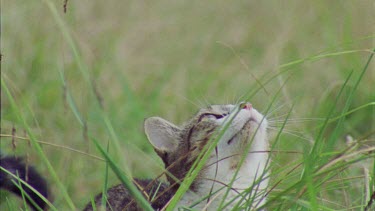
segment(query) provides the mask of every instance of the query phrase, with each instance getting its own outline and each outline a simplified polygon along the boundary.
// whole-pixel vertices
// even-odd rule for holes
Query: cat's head
[[[237,160],[240,160],[241,155],[249,144],[251,148],[257,148],[257,145],[264,145],[266,138],[267,120],[258,111],[254,109],[250,103],[242,103],[239,105],[214,105],[199,110],[197,114],[181,127],[179,127],[159,117],[153,117],[146,119],[144,124],[145,132],[150,142],[159,156],[160,156],[164,163],[166,168],[173,176],[166,176],[171,183],[175,183],[175,178],[182,180],[206,144],[214,142],[217,137],[220,137],[215,150],[211,153],[211,157],[213,156]]]

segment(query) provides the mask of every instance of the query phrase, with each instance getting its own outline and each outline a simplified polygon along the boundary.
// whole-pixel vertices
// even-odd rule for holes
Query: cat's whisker
[[[207,108],[210,104],[207,100],[207,99],[202,96],[201,95],[201,100],[199,100],[200,104],[201,104],[201,108]]]
[[[283,105],[279,105],[281,106],[278,106],[269,110],[268,113],[265,114],[267,118],[268,118],[275,113],[280,110],[285,106]],[[262,113],[265,113],[265,111],[262,111]]]
[[[231,103],[235,102],[236,96],[234,94],[231,100],[232,101],[227,102],[227,104],[231,104]]]
[[[232,104],[237,105],[239,103],[242,96],[241,94],[238,98],[237,95],[233,95],[233,96],[230,102],[228,102],[228,104]]]
[[[304,137],[305,140],[311,140],[307,137],[303,135],[305,134],[299,131],[287,129],[283,130],[282,132],[286,134],[291,135],[293,134],[294,136],[303,137]]]
[[[322,118],[289,118],[291,119],[287,119],[287,121],[284,119],[269,119],[268,122],[271,123],[276,122],[280,122],[282,123],[286,121],[287,123],[290,122],[298,122],[296,123],[303,122],[307,122],[311,121],[309,122],[316,121],[323,121],[326,119]]]
[[[311,142],[311,139],[308,138],[301,135],[298,135],[294,133],[296,131],[289,132],[291,131],[283,130],[282,129],[282,133],[290,135],[304,140]],[[279,129],[270,127],[267,128],[275,131],[279,131]]]
[[[303,133],[298,130],[293,130],[289,128],[284,128],[286,127],[282,128],[283,131],[294,132],[297,134],[301,134]],[[268,129],[275,130],[279,131],[281,128],[280,126],[269,125],[268,128]]]
[[[324,119],[320,118],[292,118],[290,119],[274,119],[268,120],[268,127],[279,128],[283,126],[285,124],[286,126],[293,125],[298,125],[302,123],[317,122],[324,121]]]
[[[204,97],[205,103],[205,108],[209,107],[211,104],[206,97],[205,99]]]
[[[245,92],[239,96],[235,102],[236,105],[243,101],[243,97],[248,93],[246,92]]]
[[[195,99],[199,104],[200,108],[204,107],[206,105],[201,101],[203,100],[201,100],[196,97]]]
[[[265,151],[252,151],[248,152],[248,154],[257,153],[277,153],[294,154],[300,154],[304,153],[300,151],[286,150],[267,150]],[[224,157],[214,162],[210,163],[205,166],[205,168],[207,168],[215,164],[224,160],[229,159],[236,156],[242,156],[242,153],[238,153],[228,156]]]
[[[237,95],[233,95],[231,101],[226,103],[229,104],[231,102],[235,104],[236,104],[236,102],[238,98],[238,97],[235,96]]]
[[[273,116],[275,117],[270,118],[268,114],[267,117],[267,119],[271,119],[269,120],[276,119],[286,119],[284,118],[288,116],[288,113],[284,113],[286,114],[282,114],[278,116]]]
[[[267,119],[270,115],[272,115],[286,106],[286,103],[284,103],[280,105],[275,107],[275,108],[269,111],[266,115]],[[265,112],[263,111],[262,111],[263,113]]]
[[[195,103],[191,100],[184,96],[180,94],[177,94],[179,97],[191,104],[198,108],[202,107],[196,103]]]

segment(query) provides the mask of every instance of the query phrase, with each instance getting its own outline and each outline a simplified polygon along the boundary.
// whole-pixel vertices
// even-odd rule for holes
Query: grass
[[[271,191],[266,207],[270,210],[361,210],[368,202],[375,185],[374,175],[375,169],[374,159],[375,131],[375,95],[372,87],[375,82],[374,60],[366,66],[374,46],[374,28],[371,17],[374,6],[371,1],[364,0],[357,4],[347,1],[339,3],[320,1],[309,2],[291,1],[282,4],[276,1],[251,3],[239,1],[235,3],[190,1],[165,2],[134,2],[68,1],[66,15],[61,2],[46,1],[15,1],[2,2],[2,21],[1,150],[10,154],[25,155],[48,179],[54,195],[54,206],[59,210],[83,208],[95,194],[101,191],[107,176],[109,185],[120,183],[111,169],[106,176],[106,163],[101,160],[102,154],[95,148],[94,139],[103,147],[109,145],[108,154],[123,172],[117,174],[151,179],[162,172],[162,165],[143,134],[143,119],[150,116],[161,116],[176,123],[184,122],[200,107],[207,103],[232,103],[239,99],[250,101],[256,108],[266,114],[275,127],[270,129],[272,146]],[[1,207],[19,206],[13,199],[1,199]]]

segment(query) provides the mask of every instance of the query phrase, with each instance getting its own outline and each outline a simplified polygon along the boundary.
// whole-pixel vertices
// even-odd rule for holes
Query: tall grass
[[[269,198],[265,207],[271,210],[299,209],[332,210],[364,209],[375,186],[374,142],[375,96],[373,89],[375,78],[374,64],[368,58],[373,56],[374,36],[371,18],[373,5],[370,1],[336,3],[291,1],[286,4],[271,1],[254,3],[245,2],[227,3],[223,1],[212,3],[197,1],[157,2],[159,3],[133,2],[68,1],[67,13],[63,13],[62,4],[48,1],[2,1],[2,29],[1,150],[11,154],[24,155],[48,178],[54,197],[54,206],[60,210],[81,208],[106,186],[104,181],[108,178],[109,185],[119,183],[115,176],[126,176],[122,182],[131,177],[154,177],[164,170],[143,133],[143,118],[156,115],[181,123],[186,120],[200,107],[207,103],[233,103],[239,99],[249,101],[276,125],[270,137],[272,146],[271,179]],[[106,173],[106,165],[93,140],[97,140],[99,147],[109,146],[108,153],[102,152],[113,167],[124,172]],[[4,207],[17,207],[19,203],[3,198]]]

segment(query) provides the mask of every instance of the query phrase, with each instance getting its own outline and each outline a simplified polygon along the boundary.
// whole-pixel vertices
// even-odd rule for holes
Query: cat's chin
[[[242,148],[243,145],[253,141],[253,139],[258,138],[253,134],[264,133],[265,129],[264,127],[266,123],[267,122],[260,124],[259,120],[258,120],[254,118],[250,118],[239,131],[235,134],[228,140],[226,142],[227,146],[239,144]],[[262,120],[265,121],[267,120]]]

